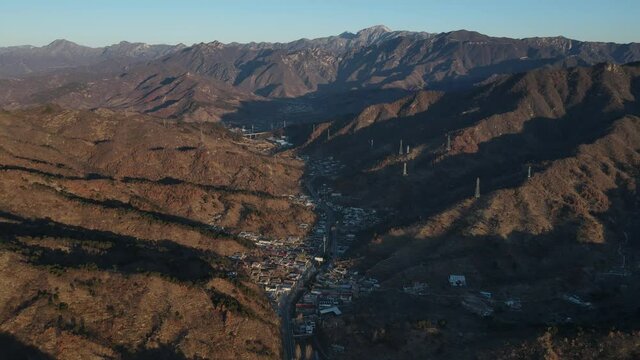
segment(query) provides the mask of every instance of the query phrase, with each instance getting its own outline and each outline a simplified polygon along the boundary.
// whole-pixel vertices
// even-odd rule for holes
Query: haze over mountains
[[[142,43],[131,43],[124,41],[117,44],[101,48],[92,48],[80,45],[64,39],[58,39],[43,47],[19,46],[0,48],[0,77],[7,77],[23,75],[33,73],[51,71],[82,66],[93,65],[108,61],[120,61],[124,64],[135,62],[155,59],[185,47],[184,45],[150,45]]]

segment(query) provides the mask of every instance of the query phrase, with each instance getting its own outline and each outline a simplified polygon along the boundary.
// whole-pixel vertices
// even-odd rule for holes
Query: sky
[[[464,29],[477,31],[491,36],[522,37],[562,35],[573,39],[593,41],[640,42],[640,0],[357,0],[96,0],[0,0],[0,46],[25,45],[41,46],[61,38],[90,46],[103,46],[123,41],[174,44],[183,43],[188,45],[216,40],[226,43],[256,41],[285,42],[305,37],[312,38],[339,34],[345,31],[353,32],[374,25],[383,24],[394,30],[426,31],[435,33]]]

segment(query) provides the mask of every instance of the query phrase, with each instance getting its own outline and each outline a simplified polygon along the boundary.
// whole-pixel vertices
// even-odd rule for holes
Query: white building
[[[466,286],[466,277],[463,275],[449,275],[449,282],[451,286],[456,287],[462,287]]]

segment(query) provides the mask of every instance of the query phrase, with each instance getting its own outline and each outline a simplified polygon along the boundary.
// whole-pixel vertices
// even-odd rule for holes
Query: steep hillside
[[[178,68],[231,85],[241,90],[263,96],[278,97],[294,97],[316,90],[320,84],[325,84],[335,79],[335,70],[338,59],[332,54],[323,50],[312,48],[293,51],[266,49],[260,50],[246,49],[242,47],[226,45],[218,42],[214,42],[206,44],[198,44],[162,59],[163,66]]]
[[[388,215],[381,225],[360,235],[361,243],[350,251],[356,268],[381,281],[383,290],[359,301],[353,314],[333,324],[334,329],[325,333],[328,343],[340,342],[351,350],[345,358],[361,358],[375,355],[379,358],[470,358],[474,353],[481,358],[527,358],[550,351],[572,354],[598,353],[594,358],[633,358],[637,351],[637,307],[633,300],[640,290],[637,285],[640,228],[635,220],[640,213],[638,187],[640,163],[640,64],[620,66],[611,64],[556,70],[547,69],[516,75],[471,91],[445,94],[422,92],[393,103],[370,107],[353,119],[325,124],[322,130],[334,135],[313,137],[304,147],[310,155],[332,156],[347,169],[334,180],[321,179],[346,196],[343,205],[373,207]],[[424,296],[409,295],[401,289],[416,282],[429,284]],[[466,276],[467,287],[450,287],[447,279],[452,273]],[[612,328],[624,330],[598,349],[587,344],[605,338]],[[480,178],[479,197],[474,197],[476,179]],[[406,162],[408,175],[401,175]],[[548,326],[558,328],[544,334]],[[491,308],[490,315],[478,315]]]
[[[0,288],[5,289],[0,296],[0,331],[14,337],[16,343],[37,347],[40,352],[55,358],[83,359],[91,357],[120,358],[280,358],[279,322],[264,294],[226,257],[236,252],[254,252],[252,244],[236,236],[241,231],[261,232],[268,236],[303,235],[297,223],[313,221],[313,213],[286,197],[297,192],[303,165],[293,158],[267,155],[268,144],[239,137],[216,125],[196,127],[187,124],[165,123],[146,116],[118,113],[107,110],[81,111],[45,106],[25,111],[0,112]]]
[[[181,51],[172,53],[156,62],[229,84],[243,91],[266,97],[296,97],[319,91],[345,91],[365,88],[414,90],[429,87],[447,88],[468,86],[498,74],[507,74],[547,66],[561,67],[605,62],[622,63],[640,60],[640,47],[636,44],[614,44],[583,42],[562,38],[543,38],[521,39],[495,38],[465,30],[438,34],[395,32],[383,27],[372,27],[351,35],[342,34],[336,38],[319,39],[282,44],[245,45],[241,44],[224,44],[216,41],[205,44],[197,44]]]
[[[543,67],[562,67],[593,64],[600,62],[624,63],[640,60],[640,46],[636,44],[620,44],[589,42],[582,42],[561,37],[553,38],[536,38],[516,39],[491,37],[474,32],[463,30],[439,34],[423,39],[417,39],[406,37],[398,37],[385,42],[348,52],[340,63],[337,82],[346,87],[400,88],[404,89],[441,88],[446,89],[461,88],[500,74],[510,74]]]
[[[158,117],[200,121],[218,121],[222,115],[236,110],[243,101],[254,101],[260,98],[246,94],[222,82],[203,78],[182,69],[160,67],[152,65],[140,65],[136,71],[124,71],[117,66],[109,68],[106,75],[95,68],[109,65],[102,64],[84,69],[77,68],[51,75],[40,75],[17,79],[0,80],[0,87],[7,90],[0,93],[0,101],[6,109],[17,109],[36,106],[46,103],[53,103],[67,108],[80,109],[109,108],[113,110],[122,110],[142,113]]]

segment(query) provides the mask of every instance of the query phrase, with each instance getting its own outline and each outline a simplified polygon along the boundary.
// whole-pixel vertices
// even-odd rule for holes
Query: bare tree
[[[295,349],[295,359],[303,360],[302,352],[301,348],[299,344],[296,344]]]
[[[314,353],[313,348],[310,343],[307,343],[306,347],[305,348],[305,358],[308,360],[313,360]]]

